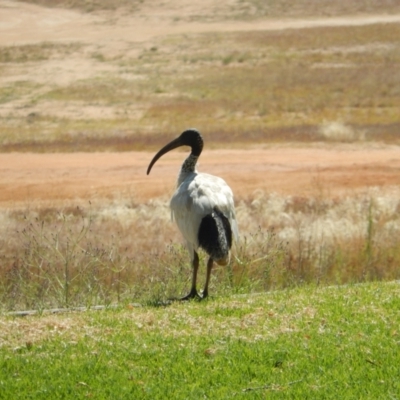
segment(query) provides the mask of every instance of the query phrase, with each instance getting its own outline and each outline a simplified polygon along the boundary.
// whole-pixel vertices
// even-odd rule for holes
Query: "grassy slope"
[[[29,317],[25,319],[1,318],[0,345],[0,398],[116,398],[172,399],[207,398],[323,398],[369,399],[398,398],[400,391],[399,313],[400,301],[400,287],[398,283],[371,283],[356,286],[318,288],[306,287],[257,295],[215,299],[202,303],[176,304],[163,308],[148,307],[62,315]]]

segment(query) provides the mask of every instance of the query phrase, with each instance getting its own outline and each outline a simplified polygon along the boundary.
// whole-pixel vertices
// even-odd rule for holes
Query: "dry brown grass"
[[[137,9],[138,5],[142,4],[145,0],[119,0],[115,1],[111,0],[47,0],[17,0],[24,2],[52,8],[63,8],[76,9],[84,12],[107,11],[114,11],[120,8],[124,8],[125,10],[134,11]]]
[[[145,116],[151,120],[159,116],[167,126],[175,127],[182,123],[182,115],[191,125],[198,126],[203,115],[212,115],[207,125],[210,133],[227,130],[232,133],[232,137],[245,136],[248,132],[263,131],[267,141],[270,128],[300,127],[315,127],[326,121],[343,120],[349,124],[366,126],[380,124],[385,132],[384,124],[399,123],[396,111],[400,104],[397,89],[399,53],[399,26],[394,24],[362,27],[319,28],[270,32],[252,32],[217,36],[212,39],[208,36],[211,46],[200,46],[201,50],[190,55],[185,53],[182,60],[191,67],[175,81],[164,83],[166,89],[172,85],[170,92],[183,93],[180,98],[168,97],[155,101]],[[204,37],[196,39],[202,44],[208,40]],[[302,140],[303,136],[299,134],[298,139]]]
[[[155,303],[186,292],[191,276],[188,253],[180,244],[181,240],[176,228],[169,220],[169,211],[165,201],[136,204],[122,201],[94,207],[66,209],[62,212],[52,209],[2,214],[2,228],[7,235],[2,234],[0,299],[3,309],[40,309],[52,307],[105,304],[127,302]],[[399,279],[398,266],[400,259],[398,236],[400,228],[398,190],[383,192],[372,189],[365,193],[339,201],[322,197],[318,198],[283,197],[258,193],[237,203],[237,214],[241,231],[241,242],[235,247],[231,265],[226,268],[214,268],[210,291],[215,295],[272,290],[309,283],[332,284],[373,280]]]
[[[301,0],[294,3],[289,0],[270,1],[266,2],[262,0],[242,0],[230,6],[230,11],[224,18],[247,18],[251,19],[263,17],[285,17],[326,16],[333,16],[355,14],[393,13],[400,12],[400,6],[397,1],[389,0],[382,1],[378,0],[359,1],[353,0],[344,2],[339,0],[327,1],[329,0]],[[149,5],[149,0],[83,0],[18,0],[25,2],[49,7],[72,8],[87,12],[116,10],[122,8],[126,10],[133,11],[140,9],[140,5]]]
[[[389,13],[400,11],[400,6],[397,1],[387,0],[383,1],[375,0],[360,1],[354,0],[344,2],[339,0],[330,1],[328,0],[302,0],[294,2],[287,0],[272,1],[254,0],[246,0],[240,2],[244,15],[254,18],[260,18],[261,16],[274,17],[301,17],[314,15],[327,16],[331,16],[359,14],[378,13],[386,12]]]
[[[250,142],[287,141],[311,142],[330,139],[321,134],[321,127],[339,123],[356,132],[362,132],[364,140],[398,141],[400,94],[398,90],[400,53],[400,24],[377,24],[357,27],[339,27],[293,30],[176,36],[159,39],[153,48],[143,50],[138,58],[122,54],[111,59],[99,52],[90,59],[95,64],[107,64],[115,73],[104,73],[94,78],[78,80],[66,85],[49,87],[43,83],[28,81],[17,81],[0,89],[0,102],[7,106],[14,103],[19,104],[13,113],[0,119],[1,132],[0,136],[1,150],[61,151],[153,148],[154,134],[170,136],[182,130],[182,126],[199,126],[211,139],[211,145],[221,143],[225,145]],[[24,46],[2,50],[3,58],[10,54],[25,54],[33,61],[42,57],[64,57],[66,52],[78,50],[69,46],[61,48],[44,45],[35,47],[27,52]]]
[[[74,52],[80,49],[81,46],[77,43],[64,44],[48,42],[44,42],[39,44],[30,44],[15,46],[0,47],[0,63],[14,63],[37,62],[50,59],[54,57],[66,57],[70,55]],[[28,76],[26,80],[30,80]]]

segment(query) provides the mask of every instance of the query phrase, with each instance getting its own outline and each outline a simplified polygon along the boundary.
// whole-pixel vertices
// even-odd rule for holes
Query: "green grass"
[[[256,295],[222,297],[199,303],[194,302],[159,308],[148,307],[55,315],[32,316],[21,319],[3,316],[0,320],[2,327],[0,335],[0,398],[30,399],[65,398],[107,398],[176,399],[199,398],[230,399],[287,398],[298,399],[313,398],[336,399],[397,399],[400,392],[399,375],[400,371],[399,330],[400,287],[398,283],[369,283],[369,284],[319,288],[311,286]]]

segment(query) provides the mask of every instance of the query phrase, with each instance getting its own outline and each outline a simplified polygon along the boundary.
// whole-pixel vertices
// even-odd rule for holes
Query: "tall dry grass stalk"
[[[176,228],[170,221],[167,199],[160,199],[144,204],[136,204],[131,201],[120,200],[101,206],[89,205],[83,208],[47,209],[1,213],[0,242],[0,305],[3,310],[36,309],[130,302],[156,303],[186,291],[189,285],[191,272],[188,255]],[[284,197],[271,193],[256,192],[248,198],[238,200],[237,213],[242,239],[234,248],[231,264],[226,268],[216,267],[212,274],[211,291],[215,295],[278,289],[306,283],[337,284],[379,279],[398,279],[400,258],[400,190],[395,188],[384,192],[377,188],[338,199],[319,196],[314,198]]]

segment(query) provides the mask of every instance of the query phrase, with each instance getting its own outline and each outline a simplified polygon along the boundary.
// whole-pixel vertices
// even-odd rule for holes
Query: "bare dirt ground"
[[[400,21],[400,15],[385,15],[327,18],[313,18],[293,20],[224,21],[222,17],[233,1],[218,2],[214,0],[198,3],[182,0],[178,2],[155,2],[150,6],[142,7],[137,14],[124,16],[113,13],[111,17],[106,12],[94,14],[82,13],[72,10],[52,9],[18,2],[0,0],[0,45],[40,43],[44,41],[67,42],[82,41],[109,54],[122,51],[138,52],[143,46],[150,47],[153,39],[165,35],[189,32],[200,32],[299,28],[303,27],[348,25]],[[371,186],[388,187],[400,184],[400,154],[398,147],[376,144],[330,145],[326,144],[307,148],[291,145],[259,149],[233,150],[205,150],[201,160],[200,170],[223,176],[232,187],[237,197],[246,197],[258,189],[292,195],[315,195],[322,191],[334,196]],[[154,153],[146,152],[129,152],[125,153],[21,154],[0,154],[0,208],[31,207],[75,201],[132,196],[136,200],[145,201],[151,198],[172,192],[175,178],[184,155],[179,152],[171,153],[158,162],[150,176],[146,176],[146,168]],[[93,66],[82,59],[76,58],[64,63],[49,61],[48,67],[32,72],[31,79],[38,81],[68,82],[94,74]],[[201,18],[204,9],[208,10],[207,16],[214,15],[210,21]],[[7,79],[22,79],[14,75],[1,77],[2,83]],[[192,21],[190,15],[199,15],[198,20]]]
[[[336,145],[332,147],[312,148],[274,147],[263,149],[233,150],[205,150],[201,158],[199,170],[221,176],[231,185],[237,198],[245,198],[252,195],[254,191],[260,189],[266,192],[276,192],[283,195],[306,196],[324,195],[329,196],[348,195],[366,187],[377,186],[384,188],[400,184],[400,154],[397,147],[379,146],[364,148],[359,145]],[[133,201],[145,201],[158,196],[172,193],[179,167],[186,154],[179,152],[170,153],[157,162],[150,175],[146,177],[146,169],[154,154],[147,152],[127,152],[123,153],[26,154],[0,154],[0,206],[9,208],[60,205],[66,200],[70,202],[131,197]]]

